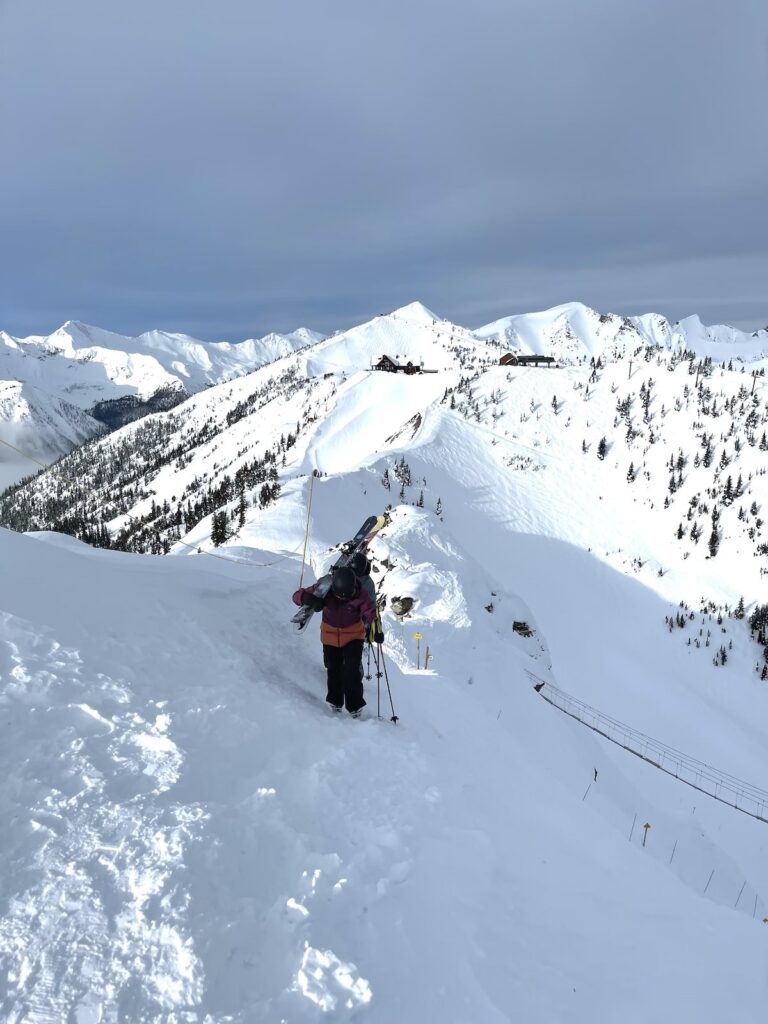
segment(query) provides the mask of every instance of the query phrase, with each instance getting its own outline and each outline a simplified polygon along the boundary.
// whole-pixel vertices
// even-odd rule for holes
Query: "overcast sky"
[[[328,332],[417,299],[456,322],[475,327],[504,315],[579,300],[602,310],[629,314],[652,311],[752,328],[768,324],[768,1],[760,0],[284,0],[0,0],[0,328],[14,334],[47,333],[70,317],[129,334],[156,327],[231,341],[304,325]]]

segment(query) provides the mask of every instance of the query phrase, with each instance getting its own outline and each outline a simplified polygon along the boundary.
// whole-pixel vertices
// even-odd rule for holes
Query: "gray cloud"
[[[474,325],[507,313],[578,299],[619,312],[656,311],[761,326],[768,320],[764,291],[768,218],[767,52],[768,8],[755,0],[682,0],[621,5],[609,0],[459,0],[391,0],[387,5],[301,0],[168,0],[116,5],[97,0],[8,0],[0,6],[0,128],[4,145],[0,168],[0,326],[16,333],[47,331],[71,316],[130,333],[158,325],[210,337],[239,337],[306,324],[327,331],[418,297],[448,317]]]

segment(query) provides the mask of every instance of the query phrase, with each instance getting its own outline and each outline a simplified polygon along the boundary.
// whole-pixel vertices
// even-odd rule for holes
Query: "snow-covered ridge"
[[[725,325],[705,326],[695,314],[673,324],[659,314],[651,313],[630,317],[598,312],[581,303],[572,302],[538,312],[508,316],[475,330],[475,335],[481,340],[495,343],[523,354],[550,355],[564,361],[574,361],[580,358],[604,356],[611,358],[631,354],[637,347],[653,344],[674,351],[691,351],[700,356],[708,356],[716,362],[734,360],[745,363],[768,359],[768,329],[747,333]]]
[[[34,382],[53,393],[70,395],[72,403],[89,410],[97,400],[132,394],[145,400],[162,387],[178,387],[190,394],[210,385],[250,371],[321,340],[323,336],[303,328],[290,334],[269,334],[261,339],[252,339],[237,343],[222,342],[204,343],[184,334],[150,331],[136,337],[125,336],[70,320],[51,335],[16,338],[0,331],[0,378]]]

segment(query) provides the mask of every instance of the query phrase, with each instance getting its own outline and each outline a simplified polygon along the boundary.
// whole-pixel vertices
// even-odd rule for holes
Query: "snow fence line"
[[[697,790],[761,821],[768,824],[768,792],[695,759],[608,716],[561,690],[527,670],[528,676],[536,682],[535,689],[544,700],[596,732],[652,765]]]

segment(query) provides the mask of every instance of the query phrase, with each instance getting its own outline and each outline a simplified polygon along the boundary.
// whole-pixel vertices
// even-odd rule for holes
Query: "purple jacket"
[[[376,613],[376,606],[358,580],[353,597],[347,600],[341,600],[330,590],[326,597],[322,617],[325,624],[337,629],[344,629],[361,621],[367,626],[374,620]],[[301,595],[306,592],[314,593],[318,584],[316,583],[304,588],[301,588],[294,593],[292,600],[297,605],[301,605]]]

